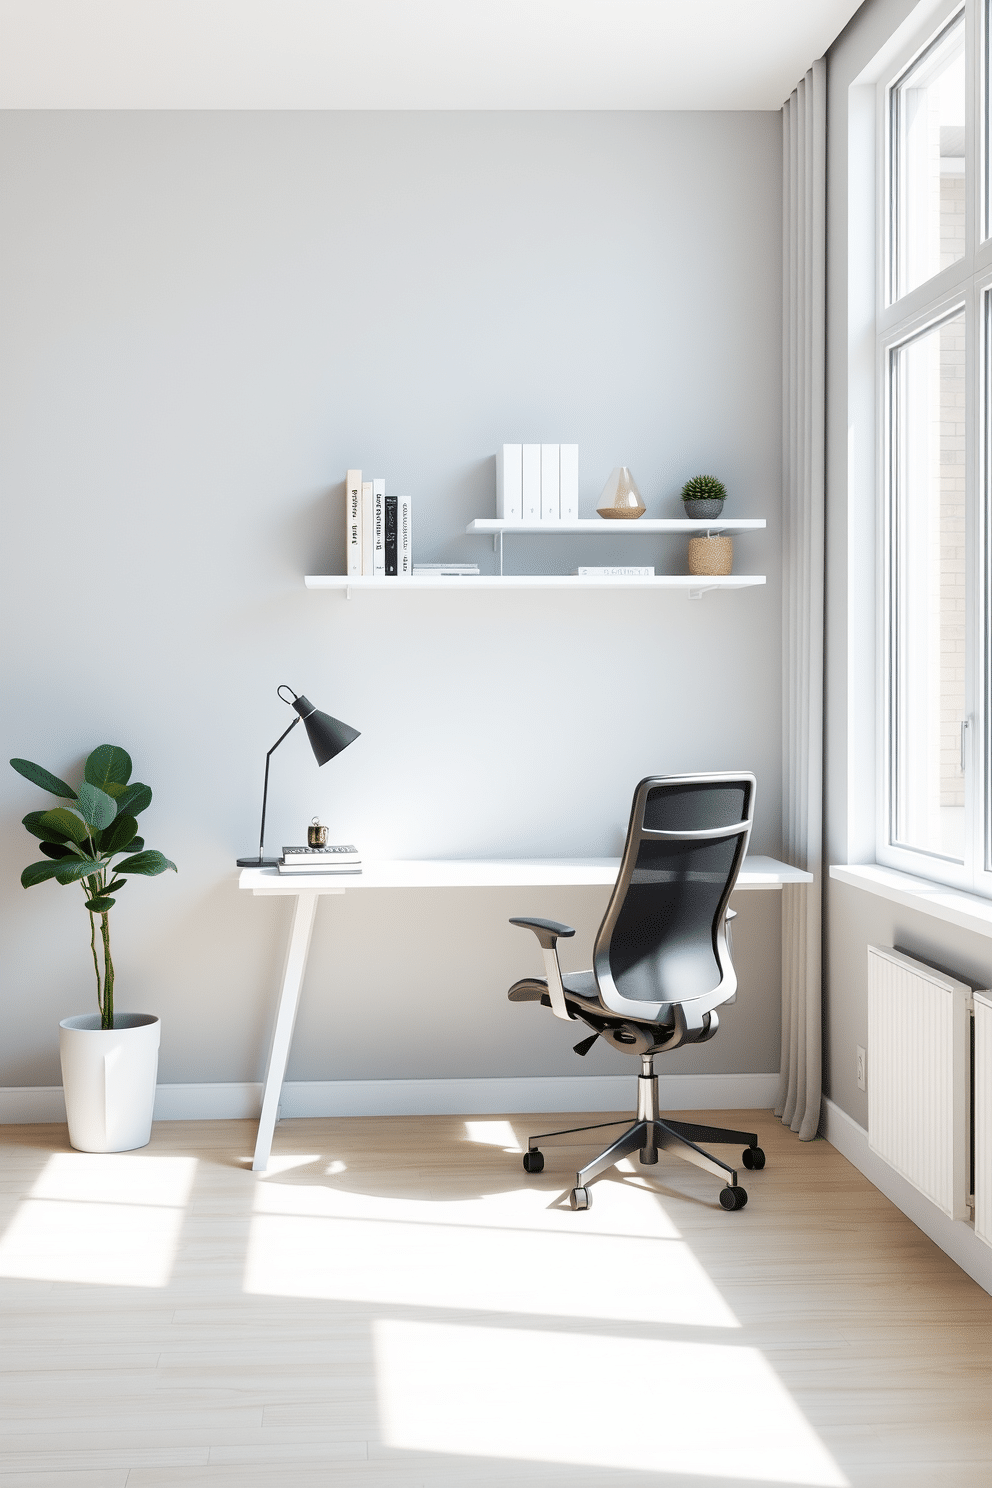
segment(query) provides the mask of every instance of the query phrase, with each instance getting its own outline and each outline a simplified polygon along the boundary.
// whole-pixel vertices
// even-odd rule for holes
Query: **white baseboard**
[[[958,1220],[951,1220],[869,1148],[867,1131],[830,1100],[824,1097],[820,1133],[877,1188],[962,1269],[986,1291],[992,1294],[992,1249],[976,1237],[971,1224]]]
[[[627,1075],[287,1082],[283,1088],[279,1114],[282,1118],[438,1114],[511,1114],[521,1112],[553,1112],[633,1110],[637,1100],[634,1071]],[[778,1074],[743,1074],[659,1075],[661,1110],[770,1109],[776,1101]],[[155,1120],[193,1120],[258,1118],[263,1085],[253,1082],[159,1085],[155,1105]],[[0,1124],[64,1123],[65,1110],[61,1086],[0,1088]]]

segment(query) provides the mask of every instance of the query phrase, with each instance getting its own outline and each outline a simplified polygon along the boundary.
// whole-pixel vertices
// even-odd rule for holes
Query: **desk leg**
[[[318,895],[314,892],[300,892],[296,899],[279,1000],[270,1047],[264,1084],[261,1112],[252,1166],[252,1171],[265,1171],[268,1165],[279,1103],[307,960]]]

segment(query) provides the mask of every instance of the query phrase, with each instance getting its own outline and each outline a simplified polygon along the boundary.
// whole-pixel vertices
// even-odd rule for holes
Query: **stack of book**
[[[363,482],[361,470],[348,470],[346,485],[346,545],[348,577],[373,576],[410,578],[412,571],[412,516],[410,496],[387,496],[385,490],[385,480],[380,478]]]
[[[294,846],[283,846],[283,855],[278,864],[279,872],[283,874],[316,873],[323,874],[360,874],[362,870],[362,861],[356,846],[348,844],[322,847]]]
[[[574,444],[504,444],[496,455],[497,479],[497,517],[506,521],[553,523],[578,520],[578,446]]]
[[[413,576],[430,577],[465,577],[478,576],[480,571],[477,563],[416,563],[413,567]]]

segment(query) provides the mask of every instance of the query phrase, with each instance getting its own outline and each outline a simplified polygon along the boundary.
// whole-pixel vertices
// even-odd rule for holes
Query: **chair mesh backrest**
[[[716,950],[717,934],[746,849],[753,806],[753,776],[720,776],[709,778],[655,778],[641,783],[636,794],[620,875],[596,943],[597,976],[608,969],[619,994],[634,1001],[675,1002],[702,996],[719,986],[724,976]],[[745,826],[740,834],[708,840],[675,841],[644,836],[645,831],[701,831],[737,825]]]

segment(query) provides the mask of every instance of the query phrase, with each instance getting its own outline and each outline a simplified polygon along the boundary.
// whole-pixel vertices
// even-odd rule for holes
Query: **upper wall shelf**
[[[730,534],[765,529],[765,519],[645,519],[622,520],[597,518],[566,521],[536,523],[501,519],[475,519],[468,524],[465,530],[468,535],[537,535],[552,536],[588,534],[619,537],[684,533],[703,535],[708,532]]]

